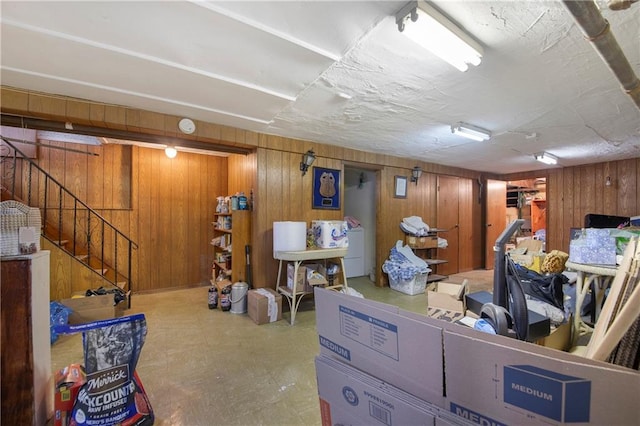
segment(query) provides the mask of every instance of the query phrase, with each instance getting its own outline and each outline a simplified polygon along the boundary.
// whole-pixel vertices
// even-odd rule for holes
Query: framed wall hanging
[[[394,197],[397,198],[406,198],[407,192],[407,177],[405,176],[400,176],[396,175],[395,177],[394,184]]]
[[[340,177],[340,170],[317,167],[313,167],[313,186],[312,209],[340,209],[340,190],[341,186]]]

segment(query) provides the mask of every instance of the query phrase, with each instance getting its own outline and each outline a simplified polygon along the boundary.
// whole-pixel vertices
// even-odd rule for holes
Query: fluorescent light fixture
[[[47,131],[37,130],[37,138],[52,141],[82,144],[98,146],[102,145],[97,137],[77,134],[69,133],[65,133],[53,131]]]
[[[542,153],[537,153],[533,155],[536,160],[548,165],[553,165],[557,164],[557,157],[545,152],[540,152]]]
[[[464,73],[468,69],[468,63],[476,66],[480,65],[483,54],[483,48],[467,34],[434,8],[423,0],[411,2],[401,9],[396,16],[396,22],[398,26],[398,30],[417,43]]]
[[[459,122],[451,126],[452,133],[477,141],[485,141],[491,139],[491,132],[482,128],[468,124]]]

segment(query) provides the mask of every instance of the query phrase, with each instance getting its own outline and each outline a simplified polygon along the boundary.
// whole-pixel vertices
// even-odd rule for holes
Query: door
[[[449,275],[457,273],[459,268],[459,221],[459,178],[448,176],[438,176],[437,181],[437,228],[447,230],[438,234],[438,236],[447,240],[449,246],[445,249],[437,249],[437,259],[447,260],[447,263],[443,264],[437,266],[437,273],[443,275]]]
[[[487,190],[486,205],[486,222],[485,227],[486,231],[485,264],[485,269],[493,269],[495,258],[493,248],[497,239],[506,227],[506,181],[488,180],[486,186]]]

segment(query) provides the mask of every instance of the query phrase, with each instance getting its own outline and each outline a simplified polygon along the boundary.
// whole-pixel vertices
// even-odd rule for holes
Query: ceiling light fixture
[[[175,147],[172,147],[170,146],[165,148],[165,155],[170,159],[172,159],[176,157],[177,153],[177,151]]]
[[[402,8],[396,16],[396,22],[398,26],[398,30],[417,43],[464,73],[468,69],[468,63],[476,66],[480,65],[483,54],[483,48],[467,34],[434,8],[423,0],[411,2]],[[407,20],[413,21],[405,25]]]
[[[540,152],[542,153],[537,153],[533,155],[536,160],[548,165],[553,165],[557,164],[557,162],[558,158],[550,154],[545,152]]]
[[[458,135],[477,141],[485,141],[491,139],[491,132],[485,129],[465,123],[459,122],[451,126],[451,132]]]

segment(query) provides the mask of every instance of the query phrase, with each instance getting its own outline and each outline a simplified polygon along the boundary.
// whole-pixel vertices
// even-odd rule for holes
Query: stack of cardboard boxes
[[[482,424],[491,425],[516,424],[520,425],[577,423],[586,424],[638,424],[639,414],[637,399],[640,389],[640,374],[636,371],[502,336],[486,334],[461,325],[402,310],[393,306],[316,288],[315,297],[320,354],[316,359],[318,387],[323,424],[417,424],[440,425]]]

